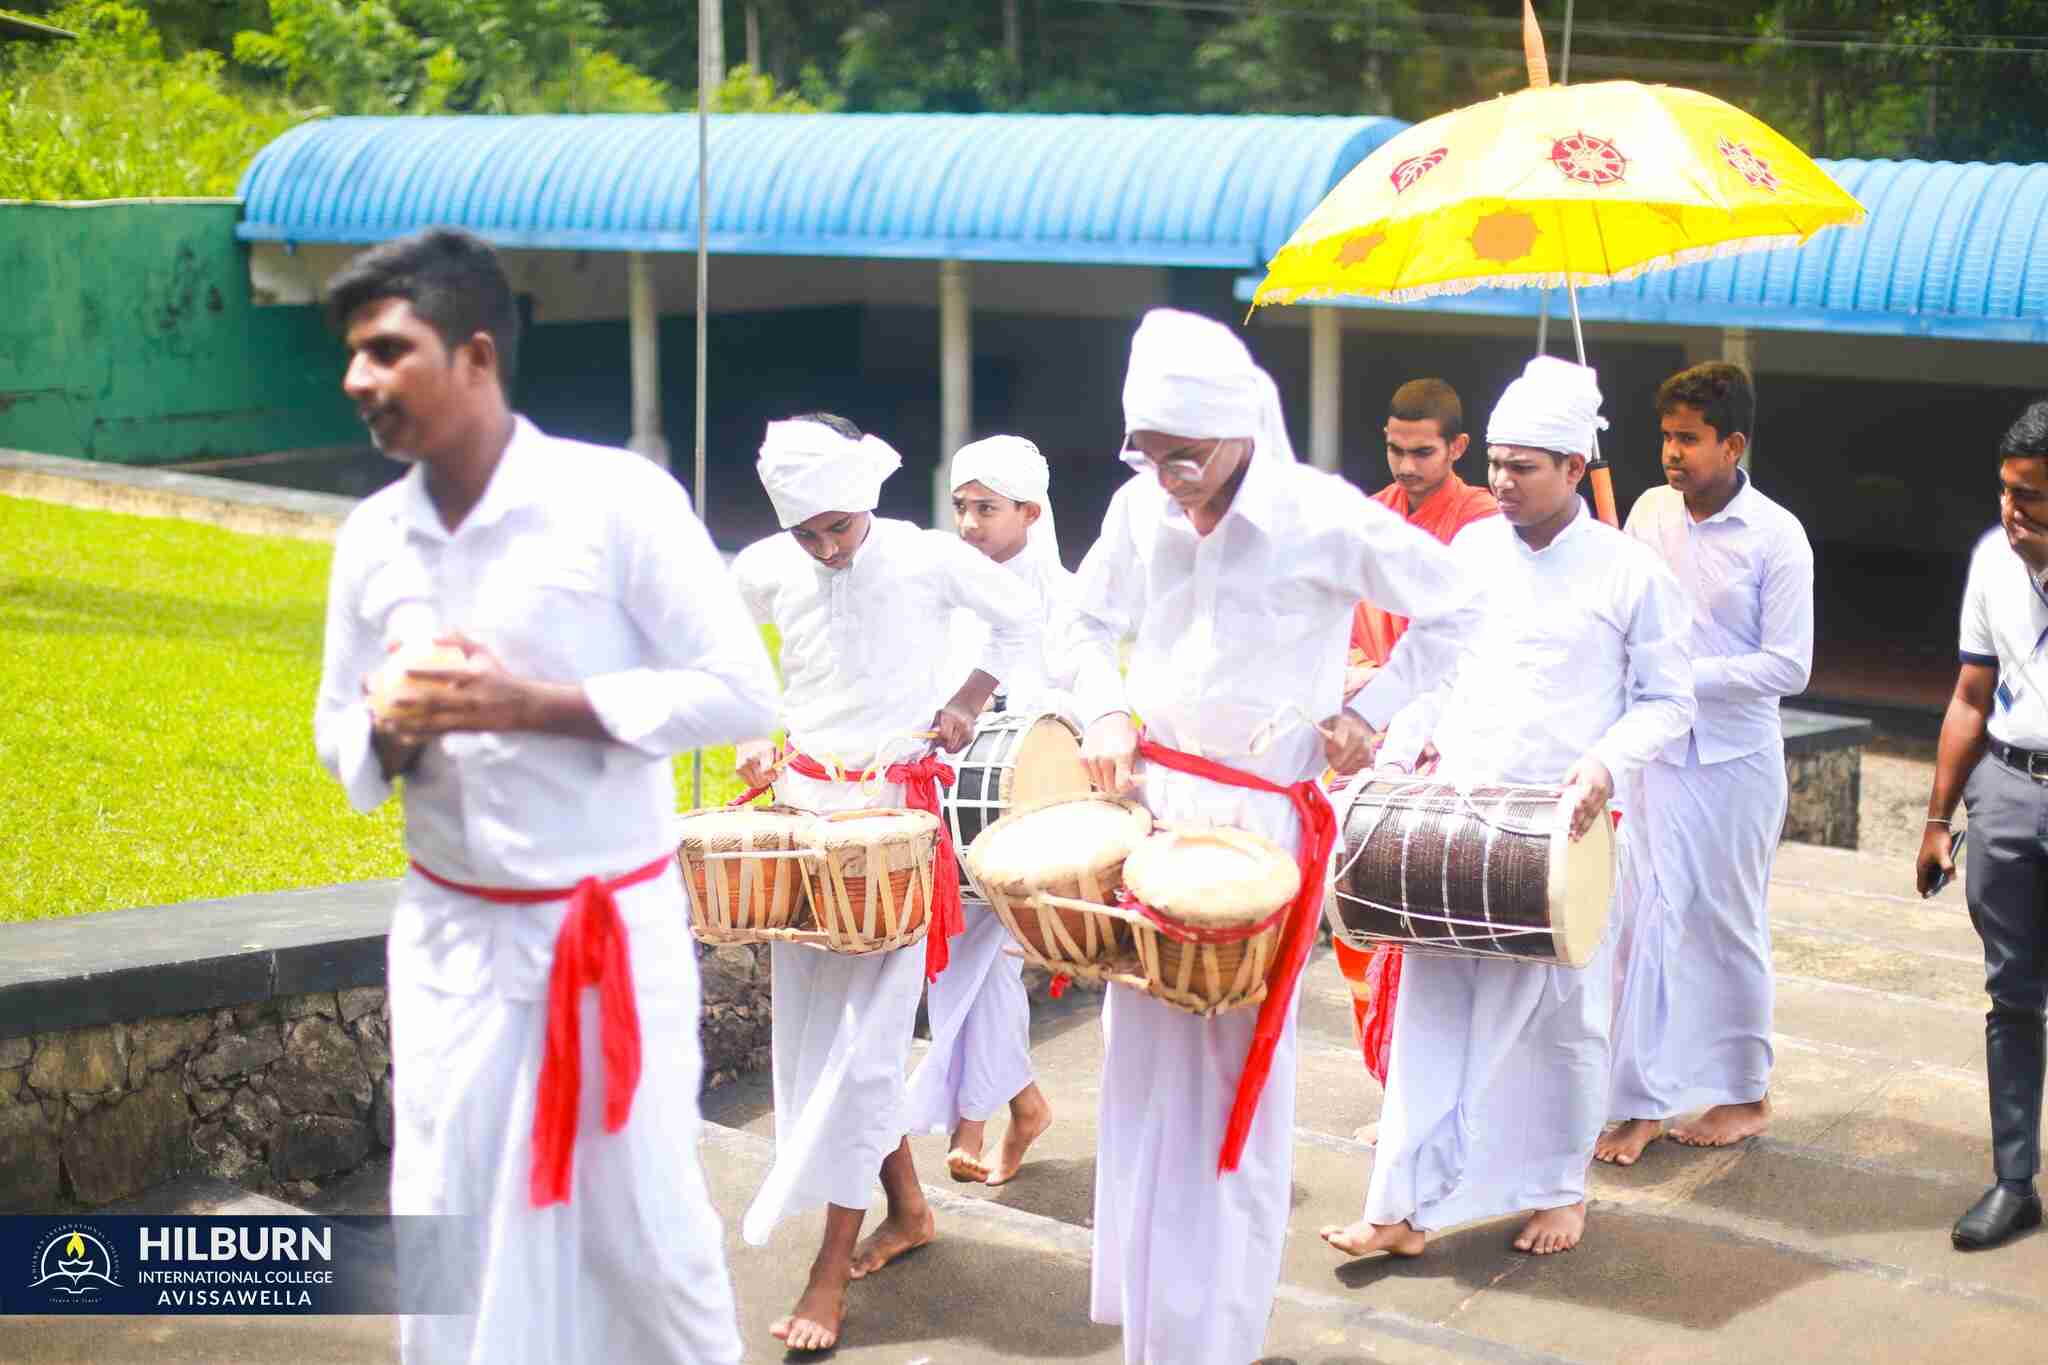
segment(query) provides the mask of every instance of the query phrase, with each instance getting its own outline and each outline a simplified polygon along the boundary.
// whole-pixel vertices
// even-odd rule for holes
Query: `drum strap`
[[[1325,793],[1313,780],[1286,786],[1140,737],[1138,752],[1142,757],[1168,768],[1222,784],[1285,796],[1293,803],[1301,826],[1301,886],[1289,908],[1276,955],[1275,971],[1256,1022],[1253,1037],[1231,1111],[1219,1160],[1219,1173],[1236,1169],[1288,1015],[1297,980],[1314,945],[1327,864],[1337,838],[1336,815]]]
[[[881,772],[881,779],[904,786],[906,807],[928,812],[938,819],[937,847],[932,896],[931,923],[926,936],[926,980],[935,980],[950,960],[949,938],[965,929],[959,889],[960,875],[949,824],[939,806],[938,787],[951,788],[955,780],[954,769],[929,753],[913,761],[888,764]],[[786,760],[789,770],[816,781],[863,782],[875,776],[872,772],[831,771],[803,752],[791,752]]]
[[[588,876],[571,889],[507,889],[472,886],[444,879],[413,860],[412,869],[437,886],[498,905],[538,905],[566,900],[570,903],[556,938],[550,970],[546,1025],[534,1115],[530,1197],[535,1208],[569,1201],[581,1086],[580,993],[586,985],[598,990],[605,1091],[604,1124],[607,1132],[618,1133],[628,1120],[641,1071],[641,1038],[634,993],[627,932],[614,893],[653,880],[673,864],[669,853],[637,869],[608,880]]]

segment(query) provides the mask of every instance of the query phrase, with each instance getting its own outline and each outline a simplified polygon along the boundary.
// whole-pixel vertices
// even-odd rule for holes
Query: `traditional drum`
[[[1088,793],[1091,785],[1081,758],[1078,734],[1064,719],[1048,711],[984,714],[964,752],[949,761],[957,773],[953,787],[940,798],[956,849],[966,850],[987,829],[1012,810],[1045,799]],[[987,892],[976,886],[966,858],[959,860],[963,890],[986,897]]]
[[[1225,828],[1190,828],[1152,834],[1125,862],[1124,878],[1135,915],[1129,926],[1145,991],[1166,1003],[1200,1014],[1212,1014],[1262,1002],[1286,916],[1300,888],[1301,874],[1295,858],[1274,841],[1250,832]]]
[[[1152,830],[1151,816],[1134,802],[1095,794],[1042,801],[1017,809],[995,821],[975,839],[964,860],[994,912],[1032,961],[1057,973],[1086,975],[1128,951],[1128,939],[1114,906],[1126,859]]]
[[[1615,878],[1612,822],[1600,818],[1579,842],[1568,838],[1574,794],[1558,787],[1489,785],[1466,789],[1426,779],[1367,779],[1334,790],[1342,846],[1331,864],[1327,914],[1332,932],[1358,948],[1389,941],[1409,951],[1512,958],[1572,967],[1587,965],[1605,933]]]
[[[799,861],[807,855],[804,839],[816,817],[784,807],[703,810],[684,815],[679,825],[681,840],[677,855],[689,899],[693,933],[702,942],[721,945],[753,942],[780,936],[763,931],[786,930],[800,922],[807,904],[801,886]]]
[[[816,931],[823,935],[823,946],[844,953],[868,953],[906,946],[924,939],[930,922],[939,824],[938,817],[928,812],[904,809],[870,809],[814,816],[803,839],[810,856],[799,861]]]

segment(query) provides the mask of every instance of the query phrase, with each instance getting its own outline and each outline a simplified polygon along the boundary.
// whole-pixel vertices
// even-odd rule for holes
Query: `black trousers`
[[[1969,913],[1984,946],[1987,991],[1992,1003],[1986,1018],[1986,1044],[1994,1170],[2000,1180],[2031,1180],[2039,1169],[2044,1060],[2048,1060],[2048,899],[2048,783],[2031,778],[1986,754],[1966,783],[1965,800],[1969,815],[1966,878]]]

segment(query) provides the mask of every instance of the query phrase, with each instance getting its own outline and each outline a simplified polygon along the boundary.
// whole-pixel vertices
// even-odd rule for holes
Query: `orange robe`
[[[1393,1005],[1398,987],[1401,963],[1399,949],[1385,946],[1367,954],[1338,941],[1334,946],[1338,966],[1352,989],[1355,1030],[1368,1068],[1384,1085],[1390,1048]],[[1453,471],[1448,480],[1417,509],[1410,512],[1405,491],[1398,482],[1390,484],[1375,499],[1447,545],[1466,524],[1498,513],[1498,503],[1488,490],[1465,484]],[[1366,663],[1384,665],[1409,621],[1362,600],[1355,606],[1349,660],[1353,666]]]

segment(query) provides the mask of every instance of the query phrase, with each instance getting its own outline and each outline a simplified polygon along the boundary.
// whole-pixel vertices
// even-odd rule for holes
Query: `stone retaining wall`
[[[9,953],[0,958],[0,1212],[50,1212],[120,1201],[185,1171],[203,1171],[253,1191],[300,1203],[389,1150],[392,1138],[392,1059],[389,1015],[383,984],[383,941],[392,886],[368,884],[4,926]],[[698,950],[703,987],[701,1026],[707,1090],[770,1065],[769,966],[766,946]]]
[[[1787,755],[1785,760],[1789,790],[1788,816],[1782,839],[1854,850],[1859,845],[1859,821],[1861,746]]]

